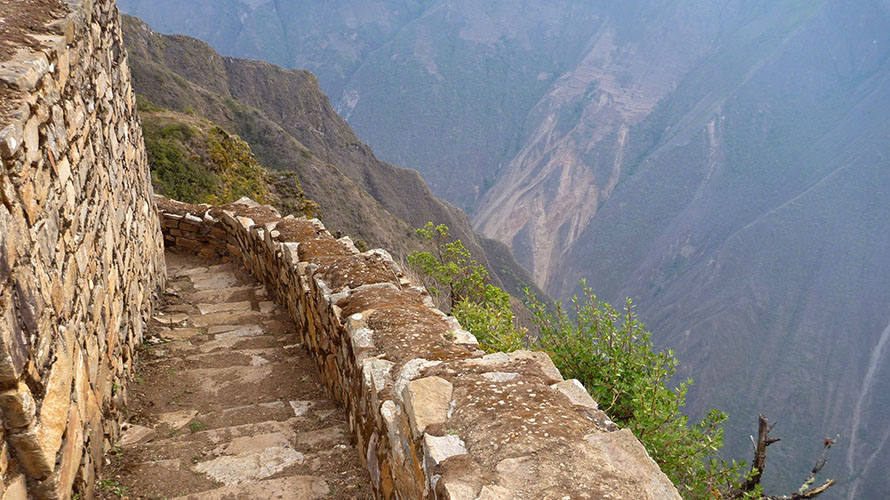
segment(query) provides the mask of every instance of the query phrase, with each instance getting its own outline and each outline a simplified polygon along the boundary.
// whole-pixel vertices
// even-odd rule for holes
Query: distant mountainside
[[[729,410],[728,451],[745,459],[758,410],[781,422],[775,433],[785,439],[771,450],[767,481],[788,488],[807,471],[823,437],[841,433],[827,470],[842,481],[826,498],[881,498],[890,488],[885,469],[890,460],[890,303],[890,0],[714,0],[595,2],[576,0],[333,1],[329,2],[216,1],[120,0],[122,10],[140,14],[162,30],[200,36],[225,53],[314,69],[358,134],[384,158],[418,170],[436,193],[471,212],[476,229],[504,243],[547,291],[563,299],[577,291],[577,278],[586,277],[598,294],[614,301],[632,295],[658,343],[676,349],[684,374],[697,378],[689,399],[694,414],[714,406]]]
[[[453,235],[461,239],[479,261],[491,269],[494,280],[519,297],[523,289],[529,285],[540,292],[526,272],[512,260],[508,251],[502,244],[482,238],[475,234],[466,215],[458,209],[432,195],[417,172],[392,166],[376,159],[370,148],[359,141],[350,128],[334,111],[311,73],[304,71],[288,71],[264,62],[221,57],[204,42],[184,36],[168,36],[153,32],[147,24],[131,16],[123,16],[124,35],[136,92],[155,104],[174,111],[198,116],[239,135],[249,144],[261,164],[273,170],[296,173],[306,197],[319,204],[322,219],[330,230],[342,232],[371,246],[381,246],[400,255],[422,247],[413,230],[429,221],[448,225]],[[281,175],[275,175],[269,182],[282,184]]]

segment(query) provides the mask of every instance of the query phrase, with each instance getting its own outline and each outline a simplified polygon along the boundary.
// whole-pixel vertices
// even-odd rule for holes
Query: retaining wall
[[[245,200],[224,206],[190,205],[156,197],[166,243],[170,249],[236,258],[261,279],[279,303],[286,306],[321,373],[328,392],[345,405],[358,446],[379,498],[476,500],[489,499],[679,499],[677,491],[629,430],[618,430],[576,380],[564,381],[546,353],[525,351],[487,354],[479,350],[475,339],[452,318],[435,309],[426,291],[409,282],[385,250],[360,253],[348,238],[334,239],[317,220],[282,218],[274,209]]]
[[[104,448],[117,439],[118,411],[126,402],[125,386],[135,348],[139,343],[155,297],[164,280],[163,243],[151,193],[150,179],[114,2],[110,0],[68,0],[56,19],[34,19],[50,15],[25,4],[4,23],[45,27],[8,60],[0,60],[0,344],[0,402],[3,424],[0,440],[0,498],[69,498],[73,490],[90,499]]]

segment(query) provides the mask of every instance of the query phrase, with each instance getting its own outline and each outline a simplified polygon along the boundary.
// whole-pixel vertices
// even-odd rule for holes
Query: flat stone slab
[[[195,470],[208,476],[214,480],[229,486],[267,478],[293,465],[302,463],[305,459],[304,455],[289,447],[283,446],[271,446],[259,450],[243,452],[233,456],[221,456],[209,461],[197,463]]]
[[[233,274],[221,274],[215,273],[213,274],[205,274],[196,276],[191,279],[192,284],[196,290],[213,290],[223,288],[228,288],[237,285],[239,281]]]
[[[213,334],[213,339],[200,345],[201,352],[210,352],[216,349],[232,347],[244,338],[261,336],[265,334],[264,329],[259,325],[245,325],[220,333]],[[212,332],[211,328],[208,332]]]
[[[128,447],[134,445],[142,440],[146,437],[155,433],[154,429],[138,425],[131,424],[126,429],[122,431],[120,439],[118,444],[122,447]]]
[[[203,277],[208,275],[223,274],[230,274],[238,269],[236,266],[230,263],[229,263],[197,267],[180,267],[175,269],[171,274],[172,277],[189,277],[193,279]]]
[[[237,302],[226,302],[207,304],[197,304],[196,306],[201,315],[204,315],[212,313],[225,312],[231,312],[248,311],[252,310],[252,305],[250,301],[241,301]]]
[[[163,325],[170,327],[180,326],[190,319],[190,315],[180,312],[177,312],[169,314],[159,314],[154,316],[155,320]]]
[[[191,325],[195,327],[206,327],[218,325],[227,325],[243,323],[257,323],[265,316],[259,312],[247,310],[241,311],[229,311],[217,312],[201,315],[195,315],[188,318]]]
[[[175,340],[185,340],[205,333],[202,330],[195,328],[170,328],[160,331],[161,338]]]
[[[195,420],[201,422],[209,430],[247,424],[264,421],[285,421],[295,417],[290,405],[282,401],[271,401],[239,406],[203,414],[196,416]],[[305,425],[301,421],[300,426]]]
[[[264,289],[255,285],[245,285],[221,289],[217,289],[198,291],[191,295],[191,300],[197,303],[208,303],[229,302],[235,297],[239,297],[253,294],[258,297],[262,296],[258,292]]]
[[[184,410],[176,412],[165,413],[158,416],[159,422],[166,425],[170,428],[175,430],[183,427],[187,424],[197,415],[197,411],[192,409],[193,410]]]
[[[259,499],[294,500],[309,500],[328,497],[330,493],[330,488],[322,478],[311,476],[293,476],[234,486],[229,486],[196,494],[178,497],[173,500],[221,500],[254,498]]]

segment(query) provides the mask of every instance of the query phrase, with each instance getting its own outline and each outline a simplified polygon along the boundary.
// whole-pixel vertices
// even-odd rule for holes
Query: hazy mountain
[[[879,498],[890,489],[885,469],[890,457],[890,271],[890,3],[886,0],[714,0],[595,2],[576,0],[369,2],[196,1],[185,2],[121,0],[122,9],[143,15],[161,29],[202,36],[223,52],[313,69],[357,132],[383,158],[419,170],[435,192],[472,212],[476,229],[509,245],[516,257],[548,291],[565,299],[583,276],[606,298],[634,297],[657,342],[677,349],[685,371],[697,380],[689,399],[694,414],[715,405],[731,412],[727,449],[744,459],[758,410],[780,420],[781,445],[772,446],[768,480],[790,486],[805,475],[825,436],[842,434],[828,469],[842,481],[828,498]]]

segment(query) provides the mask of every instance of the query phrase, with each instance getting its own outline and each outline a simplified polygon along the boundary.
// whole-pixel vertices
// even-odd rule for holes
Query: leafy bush
[[[718,457],[718,453],[723,444],[723,424],[727,418],[726,413],[712,409],[700,422],[690,425],[682,410],[688,388],[693,382],[690,378],[671,389],[672,379],[678,364],[672,351],[656,352],[651,341],[651,335],[634,314],[632,300],[627,299],[621,311],[598,299],[589,287],[584,284],[584,298],[572,298],[572,317],[557,306],[556,313],[549,313],[544,306],[530,295],[529,303],[540,331],[538,347],[547,352],[565,377],[578,379],[609,416],[621,426],[631,429],[654,459],[686,498],[714,498],[715,492],[727,492],[739,481],[744,463],[727,462]]]
[[[167,128],[158,131],[145,127],[145,145],[151,169],[152,182],[157,191],[171,198],[190,203],[198,203],[206,201],[207,194],[213,190],[218,182],[216,175],[206,169],[202,164],[188,156],[181,144],[182,129],[167,130]]]
[[[515,350],[523,346],[524,332],[518,326],[510,304],[510,295],[489,282],[489,275],[484,266],[478,264],[460,240],[449,241],[449,228],[444,225],[435,225],[431,221],[417,231],[418,235],[432,243],[433,252],[420,251],[411,253],[407,258],[408,264],[430,278],[427,288],[443,309],[448,309],[467,331],[476,336],[482,348],[490,352]]]

